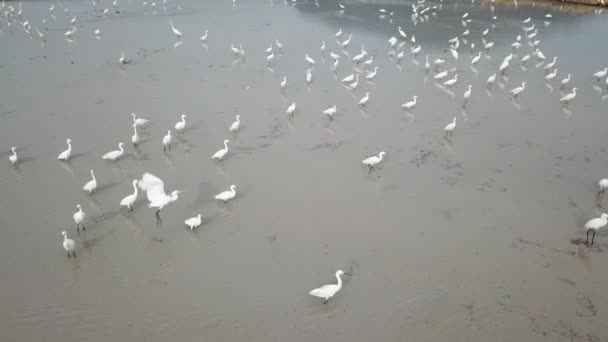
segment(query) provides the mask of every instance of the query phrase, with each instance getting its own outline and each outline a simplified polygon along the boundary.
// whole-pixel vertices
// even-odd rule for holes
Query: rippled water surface
[[[101,0],[94,9],[90,1],[73,0],[57,3],[53,19],[47,1],[23,1],[21,17],[32,25],[32,40],[18,20],[7,26],[5,10],[20,3],[7,1],[0,22],[0,300],[0,341],[608,341],[608,233],[598,232],[593,248],[584,244],[583,223],[607,209],[608,199],[596,196],[598,179],[608,177],[607,87],[590,76],[606,66],[608,18],[594,8],[547,3],[428,3],[424,6],[438,6],[413,21],[411,2],[346,1],[342,12],[336,1],[290,2],[258,0],[157,2],[155,10],[139,1],[119,0],[116,14],[109,0]],[[162,210],[164,226],[158,227],[144,197],[140,195],[133,214],[119,210],[119,200],[132,191],[131,182],[147,170],[165,180],[167,190],[184,190],[179,199]],[[529,16],[547,61],[558,55],[558,77],[545,83],[543,66],[535,56],[523,67],[519,59],[532,51],[521,22]],[[339,79],[365,68],[350,61],[363,46],[379,70],[373,83],[362,79],[356,91],[345,88]],[[326,305],[307,294],[314,287],[334,281],[333,273],[340,268],[350,273],[341,292]],[[459,74],[458,83],[450,88],[433,81],[435,70],[425,71],[425,56],[447,59],[439,69]],[[151,120],[137,149],[131,145],[131,111]],[[188,126],[166,153],[162,150],[161,139],[185,112]],[[516,54],[505,74],[488,89],[486,81],[510,51]],[[406,51],[400,63],[389,52],[388,38],[398,36],[398,25],[408,34],[407,43],[400,39],[394,55]],[[126,143],[126,155],[115,164],[100,159],[121,141]],[[85,232],[77,233],[71,216],[79,202],[87,214]],[[469,62],[481,47],[483,30],[490,29],[484,40],[496,42],[473,69]],[[371,173],[361,163],[362,158],[386,150],[386,159]],[[285,47],[268,69],[264,50],[277,38]],[[76,258],[68,259],[61,245],[63,229],[76,241]],[[213,196],[235,183],[238,196],[226,205],[216,202]],[[448,39],[470,32],[460,44],[458,61],[451,60]],[[92,197],[81,190],[93,168],[100,187]],[[347,51],[339,49],[334,35],[339,28],[354,37]],[[69,164],[56,161],[69,136],[75,152]],[[221,164],[210,160],[226,138],[231,140],[229,153]],[[202,212],[203,224],[193,232],[182,221]],[[310,85],[306,85],[306,52],[316,60]],[[11,146],[16,146],[22,163],[15,168],[7,161]],[[565,107],[558,99],[577,86],[577,98]],[[237,113],[241,115],[241,130],[235,135],[226,132]],[[73,15],[78,29],[69,43],[64,36]],[[526,91],[515,101],[508,91],[527,81]],[[443,129],[455,116],[458,122],[452,137],[444,137]],[[409,113],[399,107],[417,94],[418,105]],[[244,46],[245,58],[234,58],[229,43]],[[332,73],[329,50],[342,56],[337,70]],[[34,29],[47,22],[46,44],[42,43]],[[320,112],[335,104],[339,111],[331,121]],[[178,44],[170,28],[169,18],[184,35]],[[472,99],[463,107],[463,92],[472,84]],[[364,109],[356,104],[369,91],[371,99]],[[298,105],[292,119],[284,111],[294,101]],[[570,72],[573,79],[561,91],[560,81]],[[517,35],[522,35],[522,48],[510,49]],[[121,51],[132,63],[118,67]],[[206,27],[210,33],[204,47],[199,39]],[[278,83],[287,75],[288,88],[282,92]],[[417,58],[409,50],[419,44],[423,47]],[[322,40],[328,47],[324,58],[319,52]],[[462,15],[468,12],[471,22],[463,24]]]

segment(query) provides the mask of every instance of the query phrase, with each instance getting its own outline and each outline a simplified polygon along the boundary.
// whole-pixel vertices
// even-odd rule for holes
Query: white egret
[[[186,120],[185,122],[186,116],[187,115],[183,114],[181,116],[181,121],[178,121],[175,125],[174,127],[175,129],[178,133],[183,132],[184,129],[186,125]]]
[[[321,50],[321,54],[324,54],[326,47],[325,41],[322,41]]]
[[[70,159],[72,151],[72,144],[71,146],[72,140],[68,138],[66,141],[68,146],[68,149],[64,151],[60,154],[59,155],[57,159],[60,160],[66,161]]]
[[[410,109],[414,108],[417,103],[417,96],[413,96],[413,100],[411,101],[409,101],[401,105],[401,107],[409,110]]]
[[[491,86],[494,82],[496,78],[496,73],[495,73],[491,75],[490,75],[487,80],[486,84],[488,85],[486,86]]]
[[[486,37],[485,36],[489,33],[489,28],[487,28],[482,32],[482,36]]]
[[[451,45],[450,47],[450,51],[452,55],[454,60],[457,60],[459,56],[457,51],[454,46],[455,45]]]
[[[362,44],[361,53],[355,56],[354,56],[352,60],[358,64],[367,54],[368,53],[364,50],[364,46]]]
[[[341,27],[338,32],[335,34],[336,38],[340,38],[342,34],[343,33]]]
[[[522,64],[526,62],[530,59],[530,55],[529,54],[524,56],[523,56],[521,60],[521,62]]]
[[[592,230],[593,232],[592,240],[591,244],[593,245],[595,235],[597,230],[607,225],[608,223],[608,214],[605,213],[601,214],[600,218],[595,218],[587,222],[584,227],[587,231],[587,238],[586,243],[589,244],[588,237],[589,234]]]
[[[464,98],[465,102],[468,102],[470,98],[472,90],[472,85],[468,85],[468,89],[464,94]]]
[[[335,59],[333,64],[332,66],[332,70],[336,70],[339,64],[339,59]]]
[[[270,53],[272,54],[269,54],[266,58],[269,65],[271,65],[273,61],[275,56],[274,53]]]
[[[326,115],[332,120],[334,119],[333,116],[337,111],[337,106],[335,105],[332,107],[328,108],[322,112],[322,113]]]
[[[378,156],[370,156],[366,158],[362,161],[362,164],[369,166],[370,172],[374,169],[374,166],[381,162],[386,152],[382,151],[383,152],[380,152]]]
[[[437,67],[445,62],[445,60],[441,58],[436,58],[438,59],[435,59],[433,63],[435,65],[436,69]]]
[[[110,160],[115,162],[124,154],[123,143],[121,142],[118,143],[119,150],[110,151],[102,156],[102,159],[106,160]]]
[[[522,21],[522,23],[529,23],[531,21],[531,17],[528,17],[528,18]]]
[[[576,96],[576,92],[577,88],[575,86],[572,90],[572,93],[567,94],[560,99],[561,102],[569,103],[569,101],[573,100]]]
[[[367,80],[373,80],[376,75],[379,68],[376,66],[375,68],[374,66],[374,71],[367,74],[366,77]]]
[[[517,87],[513,89],[510,91],[513,96],[516,97],[522,92],[525,90],[526,83],[527,82],[523,81],[520,87]]]
[[[448,71],[447,70],[442,72],[441,72],[435,75],[433,79],[440,80],[447,76],[448,75]]]
[[[399,34],[404,38],[402,39],[406,39],[407,38],[407,34],[402,30],[401,26],[398,26],[398,28]]]
[[[458,74],[455,74],[453,79],[448,80],[442,84],[445,84],[443,85],[450,87],[452,86],[457,82],[458,78]]]
[[[392,48],[393,47],[398,43],[398,42],[397,38],[393,36],[394,37],[389,38],[388,42]]]
[[[225,203],[236,196],[236,187],[235,185],[231,185],[230,188],[231,189],[220,193],[215,196],[215,199],[223,201]]]
[[[312,80],[312,76],[311,69],[308,69],[306,72],[306,80],[307,84],[310,84]]]
[[[307,53],[305,56],[306,61],[308,62],[309,66],[315,65],[316,63]]]
[[[124,51],[123,53],[122,51],[121,56],[118,60],[118,63],[121,64],[121,65],[130,63],[130,60],[125,58]]]
[[[601,78],[607,75],[608,71],[608,67],[606,68],[604,68],[604,70],[599,71],[593,74],[593,77],[597,78],[599,83]]]
[[[445,126],[444,130],[446,134],[453,134],[453,130],[455,129],[456,125],[456,117],[454,117],[452,122]]]
[[[12,165],[16,165],[18,162],[18,156],[16,152],[16,148],[15,147],[11,147],[11,150],[13,154],[9,156],[9,161],[10,161]]]
[[[343,78],[341,81],[347,83],[352,82],[355,78],[355,77],[354,73],[351,73],[351,74]]]
[[[356,89],[359,83],[359,74],[356,74],[355,81],[350,84],[349,86],[351,89],[352,90]]]
[[[477,56],[473,57],[473,59],[471,61],[471,65],[476,65],[476,63],[480,60],[482,52],[480,51],[479,51]]]
[[[549,81],[556,77],[558,69],[559,68],[555,68],[553,72],[550,73],[545,76],[545,80]]]
[[[169,195],[166,194],[164,188],[164,182],[159,178],[149,173],[144,173],[141,180],[138,181],[138,186],[142,191],[146,191],[146,195],[149,202],[148,208],[157,208],[155,215],[158,223],[163,224],[160,215],[160,211],[167,205],[177,200],[180,191],[175,190]]]
[[[137,118],[135,113],[131,113],[132,118],[133,116],[133,121],[136,126],[143,127],[149,122],[149,120],[142,118]]]
[[[571,74],[568,74],[566,78],[562,79],[560,83],[561,83],[561,87],[563,88],[570,82],[571,78]]]
[[[288,77],[284,76],[282,81],[281,81],[280,85],[282,89],[285,89],[287,85],[287,78]]]
[[[240,115],[236,115],[236,121],[233,122],[229,129],[229,132],[237,132],[239,130],[240,124]]]
[[[430,68],[430,65],[428,55],[425,55],[425,69],[427,72]]]
[[[600,194],[604,194],[605,191],[608,187],[608,178],[603,178],[605,179],[601,179],[598,183],[599,187],[599,192]]]
[[[337,284],[328,284],[312,290],[309,293],[309,295],[325,299],[324,304],[326,304],[330,298],[331,298],[342,288],[342,284],[341,275],[345,274],[350,276],[351,275],[341,270],[338,270],[335,274],[337,280]]]
[[[131,194],[123,198],[120,202],[120,206],[122,207],[126,207],[129,212],[133,212],[133,205],[138,195],[138,186],[137,188],[138,180],[136,179],[132,181],[132,184],[134,192]]]
[[[330,51],[330,57],[335,60],[337,60],[341,58],[341,56],[337,54],[336,54],[332,51]]]
[[[198,214],[197,216],[185,220],[185,225],[189,227],[191,231],[196,228],[200,226],[202,221],[202,214]]]
[[[414,44],[416,43],[416,40],[415,35],[412,35],[411,39],[410,40],[411,43]]]
[[[65,32],[64,35],[67,38],[71,38],[73,34],[77,31],[77,27],[74,26],[72,29]]]
[[[165,152],[167,148],[170,150],[172,139],[171,132],[169,129],[167,135],[164,136],[162,140],[163,149]]]
[[[182,35],[182,33],[176,28],[175,27],[172,21],[173,20],[170,20],[170,24],[171,28],[177,39],[181,39]]]
[[[556,56],[554,56],[553,61],[549,63],[546,66],[545,64],[544,70],[548,70],[553,68],[555,65],[557,61],[558,57]]]
[[[352,38],[352,33],[348,38],[341,43],[341,45],[343,48],[347,48]]]
[[[546,58],[540,49],[537,48],[535,51],[536,55],[537,56],[539,60],[545,60]]]
[[[487,50],[491,49],[494,45],[494,42],[488,42],[484,44],[484,48]]]
[[[216,159],[220,161],[223,159],[228,152],[228,148],[227,144],[230,142],[227,138],[225,141],[224,139],[224,148],[219,150],[214,154],[212,155],[212,159]]]
[[[234,46],[231,42],[231,49],[235,56],[238,56],[240,54],[240,50],[238,48],[234,47]]]
[[[91,173],[92,180],[88,181],[83,187],[83,190],[89,192],[89,194],[92,194],[97,187],[97,182],[93,170],[90,170],[90,175]]]
[[[85,227],[84,220],[86,216],[85,212],[82,209],[81,205],[79,203],[77,206],[77,211],[73,214],[73,218],[75,222],[77,227],[77,231],[79,231],[79,226],[82,222],[82,224],[83,231],[86,231]]]
[[[363,107],[365,107],[365,106],[369,100],[369,94],[371,93],[367,92],[366,92],[365,96],[359,101],[359,105]]]
[[[64,239],[62,244],[64,249],[67,253],[68,254],[68,258],[70,258],[70,254],[71,254],[75,257],[76,257],[74,249],[75,249],[75,244],[74,240],[68,238],[67,236],[67,232],[63,230],[62,235]]]
[[[418,46],[411,49],[411,53],[415,55],[416,56],[421,50],[421,45],[418,45]]]
[[[363,65],[367,67],[373,63],[374,58],[372,55],[369,59],[363,62]]]
[[[279,41],[275,39],[275,43],[280,53],[281,52],[283,51],[283,44],[279,42]]]
[[[204,35],[200,37],[200,39],[203,43],[204,42],[207,40],[208,36],[208,31],[206,28],[205,31]]]
[[[291,116],[292,116],[295,111],[296,107],[296,103],[294,102],[287,108],[286,113]]]
[[[140,140],[140,138],[137,131],[137,127],[135,123],[134,122],[133,126],[134,134],[131,139],[133,144],[135,145],[139,144]]]
[[[272,52],[273,48],[272,42],[270,45],[265,51],[266,54],[270,54]]]

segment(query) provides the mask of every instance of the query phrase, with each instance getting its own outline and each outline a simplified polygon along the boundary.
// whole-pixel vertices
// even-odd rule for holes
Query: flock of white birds
[[[440,56],[431,61],[427,54],[424,59],[424,71],[433,74],[433,80],[447,89],[452,89],[459,81],[456,68],[450,68],[460,57],[459,51],[463,46],[469,48],[473,57],[470,62],[472,69],[480,62],[482,55],[490,55],[494,46],[494,41],[488,41],[490,32],[496,28],[497,18],[491,4],[492,24],[481,32],[477,40],[473,38],[468,26],[471,21],[468,12],[462,15],[461,20],[464,31],[446,42],[449,54]],[[558,56],[554,56],[548,64],[540,47],[539,28],[544,21],[546,27],[552,18],[552,14],[547,14],[536,23],[530,16],[522,21],[522,33],[514,37],[510,52],[505,56],[496,73],[489,75],[486,83],[488,88],[505,76],[517,56],[522,67],[531,62],[533,58],[539,61],[534,69],[541,69],[545,82],[550,83],[558,76]],[[354,37],[340,29],[335,34],[337,53],[330,50],[325,40],[321,41],[319,53],[321,57],[329,56],[333,61],[330,71],[336,75],[339,67],[347,61],[355,65],[354,71],[339,79],[350,92],[358,88],[361,76],[370,81],[375,80],[380,68],[374,65],[374,56],[370,56],[363,43],[359,52],[351,58],[347,51]],[[164,181],[150,173],[144,173],[141,179],[132,180],[133,192],[120,200],[119,205],[131,213],[140,189],[144,192],[151,208],[156,209],[155,214],[158,224],[162,224],[160,212],[163,208],[178,199],[180,191],[166,192]],[[34,27],[22,12],[22,2],[15,6],[6,4],[4,0],[0,6],[0,32],[8,30],[12,35],[17,26],[33,39],[37,37],[46,45],[48,31],[45,17],[39,26]],[[398,65],[407,53],[416,59],[423,48],[414,35],[409,35],[398,25],[395,36],[388,38],[388,57]],[[419,0],[411,5],[411,20],[415,22],[426,22],[442,8],[440,4],[427,4],[425,0]],[[310,295],[325,299],[325,303],[342,288],[342,275],[346,273],[339,269],[336,273],[337,284],[326,285],[310,291]],[[84,40],[86,33],[78,33],[78,20],[63,4],[59,4],[70,27],[62,36],[70,43],[80,34]],[[268,67],[275,63],[278,56],[284,53],[284,45],[276,39],[265,49],[255,53],[265,53]],[[134,146],[142,142],[138,131],[145,130],[149,121],[131,112],[133,133],[131,141]],[[589,233],[593,231],[592,244],[597,230],[608,225],[608,215],[604,213],[601,217],[590,220],[584,227],[587,231],[587,243],[589,243]],[[103,16],[118,15],[121,11],[117,0],[113,0],[110,7],[102,8],[101,1],[93,0],[94,10]],[[125,151],[123,142],[118,142],[118,148],[101,156],[104,160],[119,162]],[[307,52],[303,58],[308,67],[305,72],[305,82],[311,84],[313,77],[313,71],[316,61]],[[372,172],[375,166],[382,162],[386,152],[382,151],[377,155],[369,156],[361,161]],[[73,217],[78,231],[85,228],[86,214],[79,203]],[[76,243],[63,231],[63,246],[69,257],[75,256]],[[236,185],[231,185],[229,189],[216,195],[215,200],[227,202],[236,197]],[[220,163],[228,155],[230,140],[225,139],[223,147],[210,157]],[[594,82],[604,82],[608,88],[608,67],[590,75]],[[72,156],[72,140],[67,138],[67,149],[59,154],[57,159],[62,162],[68,162]],[[92,195],[98,186],[94,171],[90,170],[91,178],[82,189]],[[183,134],[187,124],[187,115],[183,113],[174,127],[175,134]],[[142,6],[156,13],[159,7],[166,9],[167,0],[160,3],[143,1]],[[565,107],[576,98],[576,86],[559,99]],[[191,230],[201,226],[202,215],[198,214],[184,222]],[[244,45],[231,43],[230,50],[238,58],[245,58]],[[412,100],[401,104],[402,109],[408,112],[415,110],[419,96],[413,95]],[[173,140],[172,130],[168,130],[162,141],[163,150],[170,150]],[[527,82],[523,81],[521,85],[510,90],[515,101],[525,92]],[[180,45],[183,34],[170,18],[168,25]],[[456,117],[443,128],[445,137],[453,135],[456,128]],[[336,104],[320,112],[333,121],[338,110]],[[472,85],[468,84],[463,95],[463,106],[467,105],[473,94]],[[241,123],[240,115],[236,115],[236,119],[227,130],[235,135],[239,130]],[[562,90],[570,88],[571,73],[558,82]],[[357,102],[363,109],[371,99],[370,92],[366,92]],[[17,166],[20,160],[15,146],[9,158],[11,165]],[[122,52],[117,62],[122,69],[131,61]],[[49,8],[49,16],[57,20],[58,5],[52,3]],[[599,183],[599,191],[602,196],[608,187],[608,179],[601,179]],[[393,19],[394,13],[380,8],[379,17]],[[296,103],[292,102],[285,111],[290,118],[296,111]],[[278,87],[282,90],[288,88],[288,78],[284,76]],[[94,39],[101,39],[101,30],[96,28],[92,30]],[[206,28],[200,40],[204,46],[209,36]],[[345,3],[338,3],[340,14],[349,9]],[[295,5],[299,0],[290,0],[287,4]],[[314,4],[318,7],[319,3],[315,0]],[[183,10],[180,4],[178,10]]]

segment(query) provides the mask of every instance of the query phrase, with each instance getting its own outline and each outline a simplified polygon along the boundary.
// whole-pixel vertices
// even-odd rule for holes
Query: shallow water
[[[605,66],[607,17],[586,7],[496,4],[493,22],[490,5],[442,4],[428,22],[411,22],[411,2],[346,2],[342,13],[336,3],[245,1],[185,1],[157,7],[156,13],[136,0],[119,2],[120,14],[102,15],[99,10],[112,5],[105,0],[94,10],[89,0],[58,3],[54,21],[48,12],[49,2],[23,1],[23,14],[36,27],[47,17],[47,44],[26,35],[17,21],[10,29],[0,20],[0,155],[6,162],[0,164],[0,332],[3,341],[245,341],[607,341],[608,234],[599,232],[592,249],[585,245],[584,223],[606,209],[608,199],[595,197],[597,179],[608,176],[606,87],[589,76]],[[531,51],[525,38],[505,77],[487,90],[486,78],[497,70],[528,15],[533,17],[546,59],[558,56],[558,77],[549,85],[543,81],[543,67],[534,56],[524,69],[518,60]],[[167,190],[183,190],[179,200],[162,210],[163,226],[159,227],[141,195],[132,214],[119,210],[118,201],[132,191],[131,181],[147,170],[164,179]],[[334,33],[340,28],[354,37],[347,53],[354,57],[363,43],[379,68],[374,84],[361,80],[357,91],[346,90],[339,81],[355,67],[336,45]],[[441,56],[460,76],[452,90],[433,82],[434,72],[424,73],[424,55],[432,61]],[[334,280],[332,274],[340,267],[353,275],[327,305],[307,294],[310,289]],[[469,39],[477,48],[460,47],[460,59],[453,66],[447,40],[465,31],[460,18],[469,11]],[[187,114],[187,130],[165,154],[160,140],[183,113]],[[409,36],[400,65],[388,56],[388,37],[397,36],[399,24]],[[131,111],[151,121],[138,148],[131,147]],[[568,72],[580,93],[567,107],[560,106],[560,81]],[[486,39],[496,44],[473,70],[469,62],[481,43],[481,32],[496,23]],[[286,46],[269,71],[264,51],[276,38]],[[71,215],[79,202],[87,213],[87,231],[77,234]],[[360,162],[364,157],[386,150],[387,158],[371,174]],[[77,243],[76,258],[68,260],[60,244],[64,228]],[[127,154],[116,164],[100,159],[121,141],[127,144]],[[333,59],[319,56],[321,41],[343,58],[335,75],[330,69]],[[73,44],[62,37],[70,25],[62,6],[79,18]],[[226,205],[217,203],[212,196],[236,184],[238,196]],[[100,185],[93,197],[81,190],[92,168]],[[69,164],[56,161],[70,136],[75,154]],[[230,153],[220,165],[209,158],[229,138]],[[310,86],[305,85],[306,52],[317,61]],[[202,212],[204,224],[192,233],[182,221]],[[16,169],[7,162],[10,146],[16,146],[22,162]],[[526,79],[528,86],[516,102],[507,92]],[[412,32],[423,49],[417,59],[409,53]],[[442,129],[456,115],[458,124],[452,137],[444,137]],[[236,114],[241,114],[241,130],[235,135],[226,133]],[[242,43],[247,58],[234,58],[228,45]],[[399,107],[418,94],[418,106],[409,114]],[[339,111],[331,122],[320,112],[335,103]],[[168,18],[185,34],[177,47]],[[122,51],[133,61],[120,69],[116,62]],[[474,89],[466,108],[461,97],[469,83]],[[371,100],[363,111],[356,103],[369,90]],[[298,109],[290,120],[283,112],[295,100]],[[198,41],[205,27],[210,31],[205,47]],[[284,74],[289,78],[285,93],[278,86]],[[396,15],[379,17],[379,7]],[[547,25],[542,20],[549,11],[554,16]],[[100,27],[101,40],[92,35]]]

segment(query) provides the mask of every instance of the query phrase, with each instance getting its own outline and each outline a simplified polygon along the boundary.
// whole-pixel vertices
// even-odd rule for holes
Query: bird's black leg
[[[83,231],[86,231],[85,226],[83,223]]]
[[[72,251],[73,256],[76,257],[75,251]]]
[[[595,233],[596,235],[596,231],[595,229],[593,233],[591,245],[593,245],[594,241]]]
[[[70,252],[68,250],[67,255],[68,253],[68,258],[70,258]]]
[[[324,301],[324,305],[325,303],[326,305],[329,300],[329,298],[328,298]]]
[[[587,235],[586,233],[587,237],[586,241],[587,245],[589,243],[588,238],[588,236],[590,232],[590,230],[587,230]]]
[[[77,232],[79,232],[79,227],[77,223]]]

